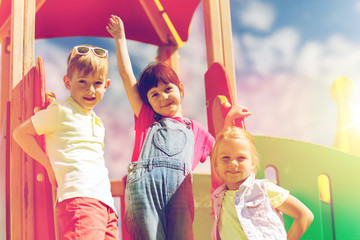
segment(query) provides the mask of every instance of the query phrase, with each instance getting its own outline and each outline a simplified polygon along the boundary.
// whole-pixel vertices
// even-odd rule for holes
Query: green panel
[[[273,165],[277,167],[279,175],[279,185],[291,191],[292,194],[298,198],[311,209],[315,217],[314,221],[307,232],[302,239],[324,239],[331,234],[332,229],[323,229],[325,237],[322,234],[322,226],[328,226],[333,224],[325,221],[330,221],[331,213],[329,208],[325,208],[324,203],[320,201],[317,180],[321,173],[329,176],[331,184],[334,222],[335,229],[333,229],[337,240],[342,239],[360,239],[360,230],[357,225],[360,221],[360,193],[358,185],[360,182],[360,158],[356,156],[331,148],[318,145],[293,140],[269,137],[255,136],[255,140],[260,157],[261,166],[258,172],[258,178],[264,178],[264,170],[267,165]],[[291,222],[286,217],[286,227],[288,229]],[[323,216],[320,214],[323,210]]]
[[[258,152],[260,156],[260,166],[256,177],[261,178],[265,177],[264,170],[267,166],[272,165],[276,167],[278,171],[279,185],[287,189],[307,206],[311,209],[315,217],[314,221],[302,238],[311,240],[318,239],[331,239],[334,233],[337,240],[348,239],[360,239],[360,229],[357,224],[360,223],[360,193],[359,189],[360,179],[360,158],[356,156],[331,148],[299,141],[279,138],[259,136],[254,136]],[[194,175],[194,195],[196,208],[195,213],[194,229],[195,239],[207,239],[211,231],[212,221],[209,215],[211,210],[210,195],[209,190],[211,186],[209,175]],[[329,176],[331,184],[332,198],[332,210],[330,205],[321,201],[319,196],[318,179],[321,173]],[[288,231],[292,221],[291,217],[284,216],[285,225]],[[336,229],[331,229],[333,225]]]
[[[328,203],[327,203],[320,201],[320,205],[321,219],[320,217],[322,231],[321,234],[322,235],[324,240],[329,240],[334,239],[333,222],[333,217],[331,209],[333,207]]]

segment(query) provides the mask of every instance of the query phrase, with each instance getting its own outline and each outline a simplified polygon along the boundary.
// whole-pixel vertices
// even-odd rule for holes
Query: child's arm
[[[107,31],[111,34],[115,41],[117,60],[119,72],[122,79],[131,106],[136,116],[138,116],[140,112],[143,103],[139,94],[137,86],[137,82],[133,72],[131,63],[127,47],[125,34],[124,25],[122,21],[118,16],[112,15],[109,20],[109,22],[106,27]]]
[[[304,234],[309,226],[312,222],[314,218],[314,217],[311,211],[300,201],[295,197],[291,195],[289,195],[285,202],[277,208],[278,210],[294,219],[293,223],[287,235],[287,239],[289,240],[298,239]]]
[[[13,138],[22,149],[26,153],[31,157],[40,163],[47,171],[50,182],[53,186],[56,186],[56,182],[55,175],[50,163],[49,159],[45,153],[38,144],[35,138],[37,134],[33,125],[32,120],[28,119],[16,128],[13,132]]]

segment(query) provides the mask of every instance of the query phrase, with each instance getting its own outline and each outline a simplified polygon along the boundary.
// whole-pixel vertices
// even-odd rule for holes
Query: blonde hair
[[[253,137],[250,133],[243,129],[235,126],[231,126],[231,127],[224,128],[224,129],[220,131],[216,137],[215,142],[212,149],[210,157],[211,157],[211,166],[213,170],[213,174],[215,178],[219,183],[223,183],[223,181],[220,176],[217,170],[217,162],[216,164],[218,153],[218,149],[219,145],[222,140],[235,139],[243,139],[248,141],[250,145],[250,155],[252,159],[254,167],[254,171],[255,171],[259,161],[258,156],[258,154],[256,150],[255,143]]]
[[[105,80],[106,79],[108,78],[108,65],[109,67],[108,57],[99,57],[94,54],[93,51],[89,51],[89,53],[83,55],[78,53],[74,47],[70,52],[67,61],[67,75],[70,76],[76,71],[77,71],[84,74],[85,75],[92,73],[96,75],[103,76]],[[96,48],[96,47],[89,45],[82,45],[80,46],[84,46]]]

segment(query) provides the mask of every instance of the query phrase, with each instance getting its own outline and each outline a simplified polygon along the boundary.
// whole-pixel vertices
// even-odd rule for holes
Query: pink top
[[[203,127],[197,122],[193,120],[191,120],[192,125],[192,129],[194,133],[194,138],[195,142],[193,160],[192,171],[196,167],[199,162],[204,162],[209,154],[211,150],[214,140],[213,136]],[[132,159],[132,162],[138,161],[139,156],[148,130],[150,126],[154,121],[155,112],[152,109],[152,108],[145,104],[143,104],[140,112],[138,118],[135,119],[135,142]],[[175,117],[174,119],[182,123],[184,123],[183,119],[179,117]]]

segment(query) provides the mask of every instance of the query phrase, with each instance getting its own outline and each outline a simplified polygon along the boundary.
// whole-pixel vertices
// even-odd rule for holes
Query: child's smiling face
[[[219,175],[224,181],[226,185],[229,190],[237,190],[242,183],[254,172],[254,162],[251,155],[251,150],[250,144],[248,140],[243,138],[229,138],[227,139],[222,139],[219,144],[216,159],[216,165],[217,171]]]
[[[165,84],[161,82],[159,82],[157,87],[153,87],[147,92],[147,96],[149,103],[155,112],[165,117],[182,117],[181,105],[181,101],[183,94],[182,85],[181,83],[180,88],[173,83],[169,83]]]
[[[96,74],[91,74],[85,75],[78,71],[74,71],[74,73],[70,76],[64,76],[64,82],[65,86],[70,92],[71,97],[76,101],[79,105],[88,110],[92,110],[102,99],[106,90],[110,84],[110,80]]]

